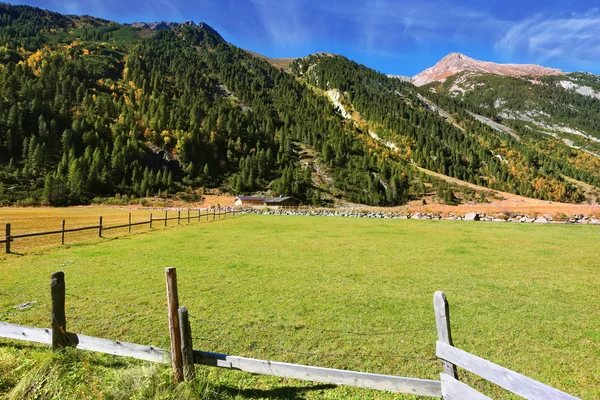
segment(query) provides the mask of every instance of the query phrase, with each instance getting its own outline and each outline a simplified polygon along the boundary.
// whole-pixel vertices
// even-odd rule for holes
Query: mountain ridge
[[[566,73],[558,69],[543,66],[535,64],[517,64],[513,63],[505,64],[476,60],[461,53],[453,52],[444,57],[435,65],[414,76],[411,82],[416,86],[423,86],[433,82],[443,82],[448,78],[457,74],[465,72],[478,73],[488,73],[505,76],[520,77],[530,76],[534,77],[558,75],[562,75]]]

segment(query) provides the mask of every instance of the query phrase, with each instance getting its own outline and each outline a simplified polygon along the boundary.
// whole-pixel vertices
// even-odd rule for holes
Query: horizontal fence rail
[[[340,385],[432,397],[441,398],[441,385],[440,381],[393,376],[310,366],[233,356],[209,352],[193,351],[193,360],[195,364],[237,370],[251,373]],[[68,339],[76,349],[128,357],[148,361],[162,363],[170,363],[170,356],[169,351],[156,347],[106,339],[71,333],[67,333]],[[5,323],[0,323],[0,336],[8,338],[51,345],[52,341],[52,329],[37,328]]]
[[[302,365],[256,359],[206,352],[194,351],[194,363],[199,364],[265,375],[304,380],[331,384],[348,386],[415,395],[441,398],[441,385],[440,381],[368,373]]]
[[[154,218],[151,212],[149,219],[137,222],[131,222],[131,213],[129,213],[129,222],[117,225],[103,225],[102,221],[102,217],[99,217],[99,224],[73,228],[65,228],[65,219],[62,223],[62,229],[56,230],[37,232],[13,234],[11,224],[7,223],[5,227],[5,236],[0,239],[0,244],[5,244],[5,254],[11,253],[11,243],[17,239],[21,239],[35,237],[50,235],[61,235],[61,243],[64,245],[66,233],[78,232],[92,230],[98,230],[98,237],[102,237],[102,232],[108,230],[128,228],[131,233],[131,228],[137,226],[148,225],[151,229],[153,222],[163,222],[166,227],[168,221],[172,221],[177,220],[179,225],[183,219],[189,223],[193,220],[200,222],[205,219],[208,220],[210,216],[214,220],[215,219],[227,218],[228,214],[234,216],[237,214],[235,208],[226,208],[228,209],[208,210],[203,214],[200,209],[196,215],[191,215],[189,208],[186,215],[182,216],[180,210],[177,216],[173,217],[168,217],[168,210],[165,210],[165,218]]]
[[[119,341],[115,341],[106,339],[71,333],[67,333],[67,339],[70,345],[78,349],[134,358],[147,361],[166,363],[169,362],[169,352],[160,348]],[[52,345],[52,329],[46,328],[37,328],[0,322],[0,337]]]
[[[455,365],[475,374],[512,392],[526,399],[537,400],[573,400],[577,398],[511,370],[452,346],[438,341],[436,344],[436,355],[441,358]]]

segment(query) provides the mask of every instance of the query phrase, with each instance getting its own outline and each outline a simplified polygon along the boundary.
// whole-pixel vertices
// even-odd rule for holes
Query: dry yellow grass
[[[166,211],[126,207],[87,206],[63,208],[42,207],[36,208],[28,207],[0,208],[0,236],[4,238],[5,223],[11,223],[11,234],[17,234],[50,231],[60,230],[64,219],[66,229],[73,228],[98,225],[100,216],[103,216],[103,227],[127,224],[131,212],[132,223],[148,221],[152,212],[154,219],[163,218]],[[54,234],[36,237],[15,239],[11,246],[11,250],[16,253],[23,253],[31,250],[61,245],[61,234]],[[92,240],[98,237],[98,230],[86,230],[88,231],[65,233],[65,244],[70,244],[86,240]],[[129,234],[127,228],[120,228],[103,231],[103,238],[112,238]],[[148,231],[149,225],[132,226],[132,233],[136,233]],[[187,210],[181,210],[182,223],[187,223]],[[192,222],[197,222],[198,211],[192,209],[189,214],[196,217]],[[154,228],[164,227],[163,221],[153,223]],[[168,212],[170,217],[176,217],[178,212],[173,210]],[[178,221],[168,221],[168,225],[175,225]]]

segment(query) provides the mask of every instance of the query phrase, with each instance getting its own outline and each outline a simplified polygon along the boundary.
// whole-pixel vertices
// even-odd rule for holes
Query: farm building
[[[260,206],[264,206],[265,201],[266,199],[262,197],[242,196],[237,196],[235,199],[234,205],[237,207],[245,207]]]

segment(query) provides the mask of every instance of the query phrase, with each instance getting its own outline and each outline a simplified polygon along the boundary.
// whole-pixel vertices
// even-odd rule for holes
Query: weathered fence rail
[[[441,358],[453,364],[477,375],[487,380],[500,386],[505,389],[526,399],[553,400],[572,400],[577,398],[570,395],[494,363],[447,344],[438,341],[436,345],[436,355]]]
[[[167,221],[177,220],[179,225],[181,222],[181,210],[178,211],[178,215],[174,217],[168,217],[168,210],[165,210],[165,218],[153,218],[151,212],[149,219],[137,222],[132,222],[130,212],[129,215],[128,223],[116,225],[103,225],[101,215],[97,225],[93,225],[73,228],[65,228],[66,224],[65,220],[62,221],[62,228],[59,230],[12,234],[12,223],[7,223],[5,227],[5,236],[0,239],[0,244],[5,244],[5,254],[11,253],[11,243],[19,239],[50,235],[61,235],[61,243],[64,245],[66,233],[70,233],[91,230],[98,230],[98,237],[102,237],[102,232],[108,230],[128,228],[131,233],[131,228],[136,226],[147,225],[152,228],[153,222],[159,222],[164,221],[164,226],[167,226]],[[195,216],[191,215],[190,209],[187,209],[187,215],[182,219],[186,219],[189,224],[193,219],[201,222],[205,216],[207,221],[211,215],[213,219],[227,218],[228,215],[236,216],[236,211],[233,207],[228,209],[207,210],[203,214],[200,209]]]
[[[52,345],[54,349],[68,347],[161,363],[170,363],[173,367],[175,383],[195,378],[194,365],[202,365],[242,371],[251,373],[378,390],[450,400],[484,400],[491,399],[458,379],[456,368],[460,367],[526,399],[535,400],[571,400],[577,398],[489,361],[459,349],[453,346],[449,323],[449,305],[443,292],[436,292],[434,296],[434,306],[439,339],[436,343],[436,355],[440,358],[443,371],[440,375],[440,380],[434,380],[395,376],[302,365],[250,358],[193,350],[192,336],[187,309],[178,305],[176,272],[174,268],[166,268],[166,276],[169,326],[172,347],[170,351],[151,346],[105,339],[67,332],[66,327],[64,273],[53,273],[51,283],[52,313],[52,329],[31,327],[0,322],[0,337]]]

